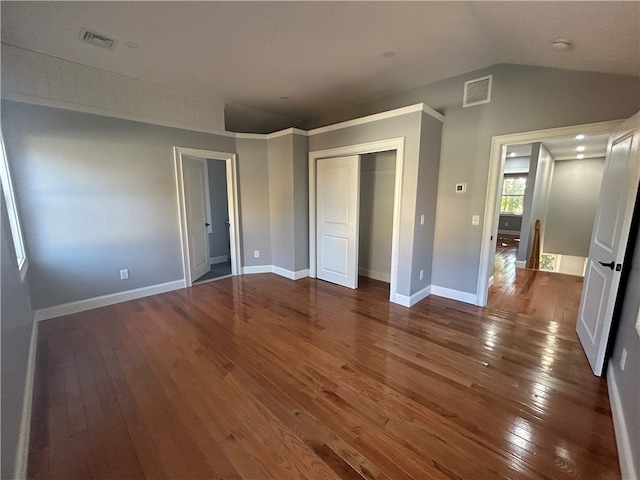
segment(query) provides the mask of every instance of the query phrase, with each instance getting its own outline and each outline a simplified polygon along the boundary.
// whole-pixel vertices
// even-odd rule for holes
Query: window
[[[4,143],[4,139],[0,131],[0,150],[1,148],[0,176],[4,198],[6,203],[10,226],[16,257],[18,268],[20,272],[21,280],[23,280],[26,273],[27,265],[28,265],[21,227],[18,216],[13,187]]]
[[[522,175],[504,175],[501,200],[500,213],[505,214],[522,215],[524,206],[524,197],[526,186],[527,177]]]
[[[557,257],[555,254],[541,253],[540,257],[539,268],[540,270],[553,272],[557,271],[556,267],[557,263]]]

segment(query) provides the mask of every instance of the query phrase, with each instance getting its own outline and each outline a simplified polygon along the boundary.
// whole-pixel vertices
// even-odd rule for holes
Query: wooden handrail
[[[540,255],[540,220],[538,219],[535,223],[535,228],[534,237],[532,245],[531,255],[528,261],[527,268],[535,269],[539,269]]]

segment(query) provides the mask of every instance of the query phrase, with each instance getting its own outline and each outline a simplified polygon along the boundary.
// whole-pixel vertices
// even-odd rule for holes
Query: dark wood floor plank
[[[382,480],[401,478],[484,479],[496,478],[533,479],[620,478],[605,380],[593,377],[575,336],[576,289],[581,283],[570,277],[559,279],[543,274],[520,278],[505,259],[503,273],[497,271],[493,307],[484,309],[432,296],[410,309],[388,304],[388,285],[365,278],[355,291],[307,278],[295,282],[269,274],[230,278],[41,323],[40,331],[37,369],[29,471],[29,478],[344,478]]]

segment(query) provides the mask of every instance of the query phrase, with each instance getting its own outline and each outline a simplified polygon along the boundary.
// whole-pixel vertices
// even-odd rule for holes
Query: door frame
[[[492,137],[486,195],[480,257],[476,295],[476,305],[484,307],[487,303],[489,288],[493,282],[493,263],[499,218],[499,197],[501,192],[499,188],[504,169],[504,162],[508,145],[531,143],[578,135],[578,134],[593,135],[610,133],[625,120],[618,120],[576,125],[497,136]]]
[[[317,256],[316,233],[317,222],[316,213],[316,169],[317,161],[326,158],[338,157],[354,155],[362,155],[392,150],[396,152],[394,188],[394,198],[390,280],[390,302],[397,303],[396,299],[398,279],[399,242],[403,177],[404,149],[404,137],[389,139],[309,152],[309,277],[316,278],[317,270]]]
[[[221,160],[225,161],[226,169],[227,195],[229,219],[230,254],[232,275],[238,275],[241,263],[240,256],[240,243],[238,213],[237,178],[237,155],[233,153],[173,146],[177,193],[180,233],[184,279],[187,287],[193,284],[190,265],[190,258],[188,246],[188,238],[186,206],[184,187],[183,162],[183,156],[193,157],[206,163],[207,159]],[[207,191],[208,193],[208,179],[206,179]],[[210,258],[209,251],[206,258]]]

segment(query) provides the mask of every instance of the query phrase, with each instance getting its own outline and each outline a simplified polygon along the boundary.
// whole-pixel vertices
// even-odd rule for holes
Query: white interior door
[[[318,160],[316,181],[317,189],[317,278],[351,288],[357,288],[358,280],[358,244],[360,181],[360,155]]]
[[[209,254],[209,241],[206,186],[205,163],[203,161],[183,156],[183,172],[188,244],[190,269],[192,282],[196,280],[210,271]]]
[[[576,330],[595,375],[601,376],[603,368],[615,302],[620,280],[620,272],[626,248],[634,203],[640,177],[640,161],[638,149],[640,130],[640,113],[636,115],[622,124],[610,138],[604,171],[599,203],[593,230]]]

